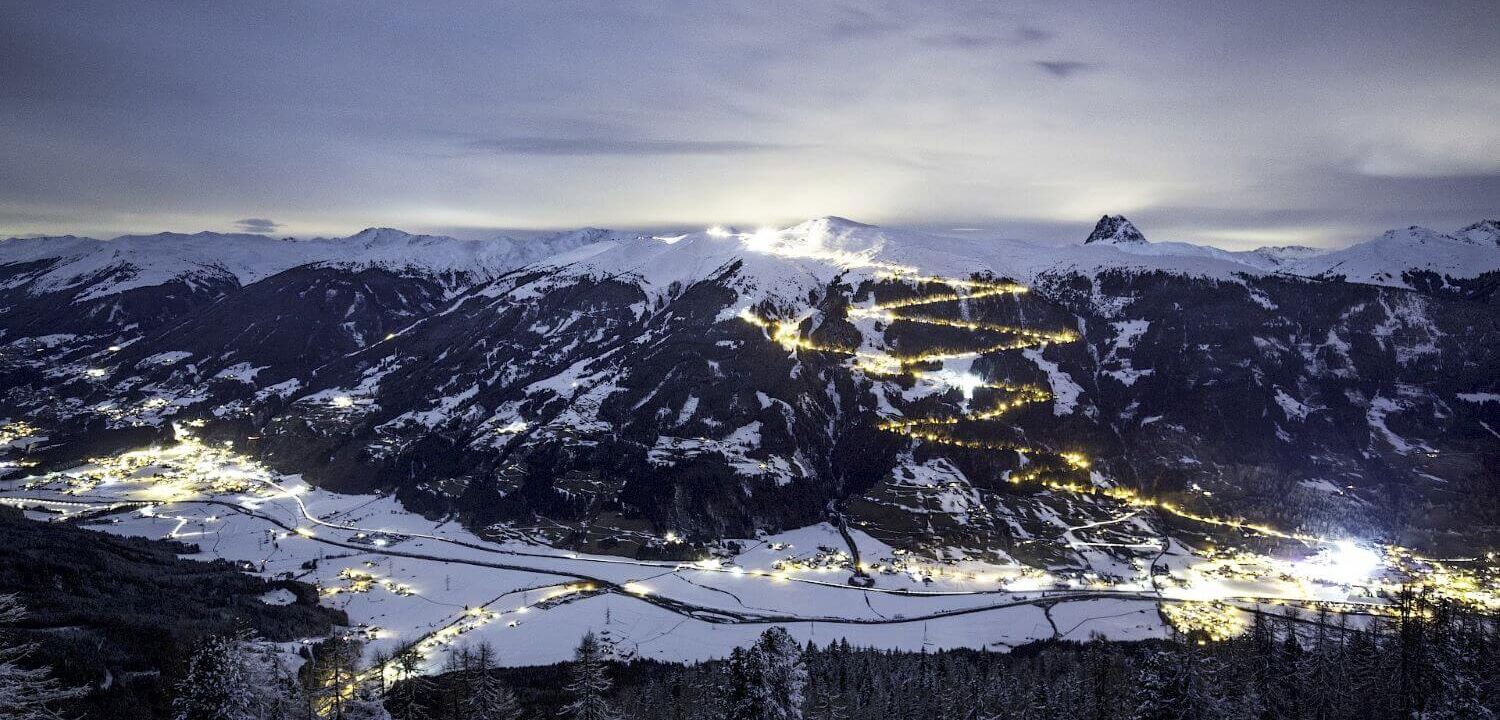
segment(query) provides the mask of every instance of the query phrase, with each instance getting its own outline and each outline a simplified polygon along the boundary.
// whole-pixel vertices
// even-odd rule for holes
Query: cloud
[[[234,221],[234,224],[240,229],[247,232],[258,233],[268,233],[273,232],[282,226],[281,224],[265,218],[247,218]]]
[[[346,233],[369,225],[542,227],[754,223],[834,212],[896,226],[989,227],[1016,235],[1078,243],[1101,212],[1124,212],[1159,237],[1193,238],[1195,229],[1240,231],[1254,224],[1240,210],[1306,209],[1309,218],[1265,218],[1281,227],[1329,226],[1362,238],[1383,227],[1416,223],[1452,229],[1495,214],[1500,132],[1492,119],[1500,82],[1490,59],[1500,39],[1492,3],[1438,0],[1418,10],[1387,0],[1388,12],[1336,12],[1319,3],[999,3],[842,0],[831,3],[603,3],[585,13],[570,3],[453,3],[434,13],[425,3],[291,3],[269,13],[257,4],[224,4],[207,13],[187,4],[107,1],[10,0],[0,32],[0,233],[117,233],[240,227],[279,234]],[[1189,219],[1153,224],[1138,211],[1166,206],[1203,208]],[[224,208],[249,208],[277,225],[237,225]],[[1324,166],[1345,173],[1334,180],[1286,176]],[[324,43],[325,27],[340,27],[342,43]]]
[[[1079,61],[1035,61],[1033,64],[1053,76],[1059,78],[1066,78],[1079,73],[1092,70],[1096,67],[1093,64]]]
[[[1016,29],[1015,35],[1017,40],[1021,42],[1041,42],[1052,38],[1056,35],[1052,31],[1042,28],[1030,25],[1022,25]]]
[[[779,144],[744,141],[658,140],[644,140],[593,138],[508,137],[470,141],[467,145],[468,149],[501,154],[551,156],[656,156],[741,154],[762,152],[790,147]]]
[[[836,40],[862,39],[892,34],[907,29],[904,25],[875,13],[855,8],[849,8],[845,17],[832,23],[827,29],[828,36]]]
[[[1031,25],[1022,25],[1011,30],[999,33],[986,33],[963,31],[947,32],[923,37],[921,42],[929,46],[959,49],[961,50],[1013,46],[1042,42],[1055,37],[1051,31]]]

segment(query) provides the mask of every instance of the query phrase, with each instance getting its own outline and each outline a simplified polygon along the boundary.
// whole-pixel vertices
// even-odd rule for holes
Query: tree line
[[[726,662],[662,667],[620,691],[618,702],[626,717],[644,720],[702,718],[730,720],[886,720],[1490,720],[1500,715],[1500,625],[1495,618],[1405,593],[1393,616],[1358,623],[1324,611],[1305,616],[1289,608],[1282,614],[1253,613],[1246,634],[1218,644],[1194,636],[1146,643],[1042,643],[1002,653],[966,650],[913,653],[859,649],[844,642],[800,649],[794,659],[785,639],[768,643],[769,631],[756,646],[780,659],[770,662],[739,651]]]
[[[338,637],[313,646],[298,664],[247,635],[213,637],[200,644],[174,691],[172,720],[511,720],[557,718],[572,720],[1312,720],[1493,720],[1500,712],[1500,621],[1457,606],[1403,593],[1393,615],[1356,621],[1327,613],[1252,612],[1247,633],[1223,643],[1190,637],[1148,642],[1044,642],[1000,652],[965,650],[910,652],[857,648],[843,640],[826,646],[800,645],[782,628],[768,628],[751,647],[736,649],[728,659],[690,664],[612,660],[609,645],[590,632],[581,639],[572,662],[541,668],[500,668],[496,648],[484,643],[452,648],[439,675],[426,676],[422,658],[410,649],[375,659],[385,671],[371,672],[359,642]],[[20,667],[25,648],[0,651],[0,716],[44,720],[81,692],[46,679],[45,671]]]

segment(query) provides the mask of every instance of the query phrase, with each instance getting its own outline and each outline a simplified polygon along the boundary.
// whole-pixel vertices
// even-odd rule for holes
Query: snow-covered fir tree
[[[252,683],[258,690],[258,715],[261,720],[311,720],[312,713],[293,665],[282,657],[281,653],[270,650],[258,654],[258,661],[251,665]]]
[[[172,706],[174,720],[258,720],[257,698],[252,689],[250,668],[234,637],[220,635],[210,637],[203,641],[191,657],[185,675],[178,681]]]
[[[15,642],[6,634],[0,636],[0,717],[9,720],[48,720],[58,717],[53,709],[57,703],[82,695],[82,689],[66,687],[50,675],[47,668],[26,668],[19,663],[35,650],[35,645]],[[0,595],[0,628],[9,627],[25,617],[26,611],[15,594]]]
[[[356,640],[336,635],[314,647],[306,668],[302,675],[311,706],[318,716],[330,720],[381,720],[389,716],[383,705],[383,682],[375,679],[383,673],[374,673],[368,684],[358,683],[360,662],[363,655],[363,644]]]
[[[620,717],[608,698],[612,685],[608,676],[605,661],[605,652],[593,632],[588,632],[582,638],[576,650],[573,663],[569,670],[569,679],[566,688],[569,699],[563,710],[563,716],[575,720],[616,720]]]
[[[1148,657],[1136,677],[1133,720],[1219,720],[1229,716],[1214,674],[1214,666],[1210,658],[1188,645],[1185,650],[1178,652],[1155,652]]]
[[[738,669],[731,668],[731,694],[734,703],[730,711],[731,720],[801,720],[803,716],[803,692],[807,682],[807,670],[802,661],[802,651],[794,639],[782,628],[774,627],[765,631],[751,648],[731,660],[732,667],[737,661]]]

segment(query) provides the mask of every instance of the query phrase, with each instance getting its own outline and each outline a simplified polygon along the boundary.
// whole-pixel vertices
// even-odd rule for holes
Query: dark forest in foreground
[[[1500,627],[1496,621],[1412,600],[1406,615],[1357,630],[1331,618],[1258,615],[1249,633],[1226,643],[1168,642],[1128,643],[1040,643],[1002,654],[964,650],[923,653],[874,651],[841,644],[820,648],[796,648],[787,637],[770,638],[727,661],[684,666],[637,662],[610,670],[618,689],[612,699],[620,717],[646,719],[724,718],[734,720],[785,718],[834,719],[1013,720],[1238,719],[1314,720],[1422,718],[1481,719],[1495,717],[1500,703]],[[580,679],[559,669],[505,671],[531,718],[565,716]],[[400,704],[392,705],[398,718],[462,719],[465,682],[461,673],[447,675],[424,693],[420,713],[403,717]]]

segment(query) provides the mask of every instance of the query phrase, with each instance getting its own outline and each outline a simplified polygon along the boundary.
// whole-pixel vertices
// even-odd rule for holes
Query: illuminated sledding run
[[[1197,513],[1168,500],[1142,496],[1135,489],[1098,482],[1088,458],[1080,452],[1054,450],[962,435],[961,431],[1027,405],[1049,401],[1053,393],[1039,386],[989,382],[973,375],[926,369],[934,364],[1082,339],[1073,330],[1041,330],[923,314],[922,308],[940,303],[970,301],[988,297],[1021,295],[1029,289],[1016,283],[955,279],[921,274],[906,268],[878,271],[876,278],[909,283],[919,291],[915,297],[848,308],[847,317],[891,324],[899,321],[967,330],[983,341],[968,349],[949,349],[906,355],[870,349],[827,345],[802,336],[799,322],[766,319],[746,310],[741,318],[767,331],[772,339],[789,349],[834,353],[850,357],[854,368],[874,376],[906,376],[962,391],[969,400],[979,388],[996,391],[1001,398],[971,411],[884,421],[878,427],[919,441],[972,450],[1018,452],[1033,460],[1024,471],[1012,471],[1005,479],[1016,484],[1029,483],[1055,491],[1106,498],[1133,509],[1151,509],[1196,523],[1321,547],[1320,556],[1334,559],[1333,565],[1368,564],[1352,572],[1367,582],[1373,568],[1385,566],[1401,585],[1373,584],[1385,592],[1394,593],[1402,588],[1492,611],[1500,605],[1494,584],[1480,573],[1394,545],[1383,545],[1379,554],[1348,540],[1280,529],[1261,523]],[[1204,629],[1208,638],[1224,639],[1238,633],[1244,625],[1223,597],[1191,599],[1172,606],[1163,605],[1165,616],[1178,630]],[[1089,471],[1088,483],[1068,478]],[[940,286],[941,291],[921,293],[922,286]],[[1007,337],[998,342],[981,339],[984,335]],[[1360,603],[1357,612],[1370,612],[1369,603]],[[1056,462],[1034,462],[1048,457]]]
[[[1039,386],[989,382],[971,376],[956,377],[950,372],[918,369],[924,365],[1081,340],[1078,333],[1065,329],[1049,331],[1010,325],[948,318],[922,313],[917,309],[936,304],[1024,294],[1030,289],[1018,283],[960,279],[920,274],[906,268],[878,271],[878,279],[906,282],[916,287],[938,286],[944,289],[898,300],[848,308],[847,317],[887,323],[904,322],[968,330],[975,334],[1000,335],[1008,338],[966,349],[947,349],[907,355],[825,344],[804,337],[799,322],[762,318],[746,308],[739,317],[767,331],[772,339],[788,349],[848,355],[857,369],[874,376],[909,376],[921,381],[962,389],[967,398],[980,388],[999,392],[1001,399],[973,411],[889,421],[878,424],[879,429],[925,442],[966,449],[1017,452],[1032,458],[1053,456],[1061,466],[1076,471],[1089,469],[1091,463],[1085,454],[961,436],[957,430],[980,422],[994,420],[1015,409],[1052,400],[1052,392]],[[1009,482],[1038,484],[1050,490],[1105,497],[1135,508],[1151,508],[1198,523],[1252,532],[1271,537],[1315,544],[1334,544],[1337,540],[1316,535],[1282,530],[1263,524],[1196,513],[1169,501],[1145,497],[1132,488],[1076,482],[1040,469],[1009,474]]]

